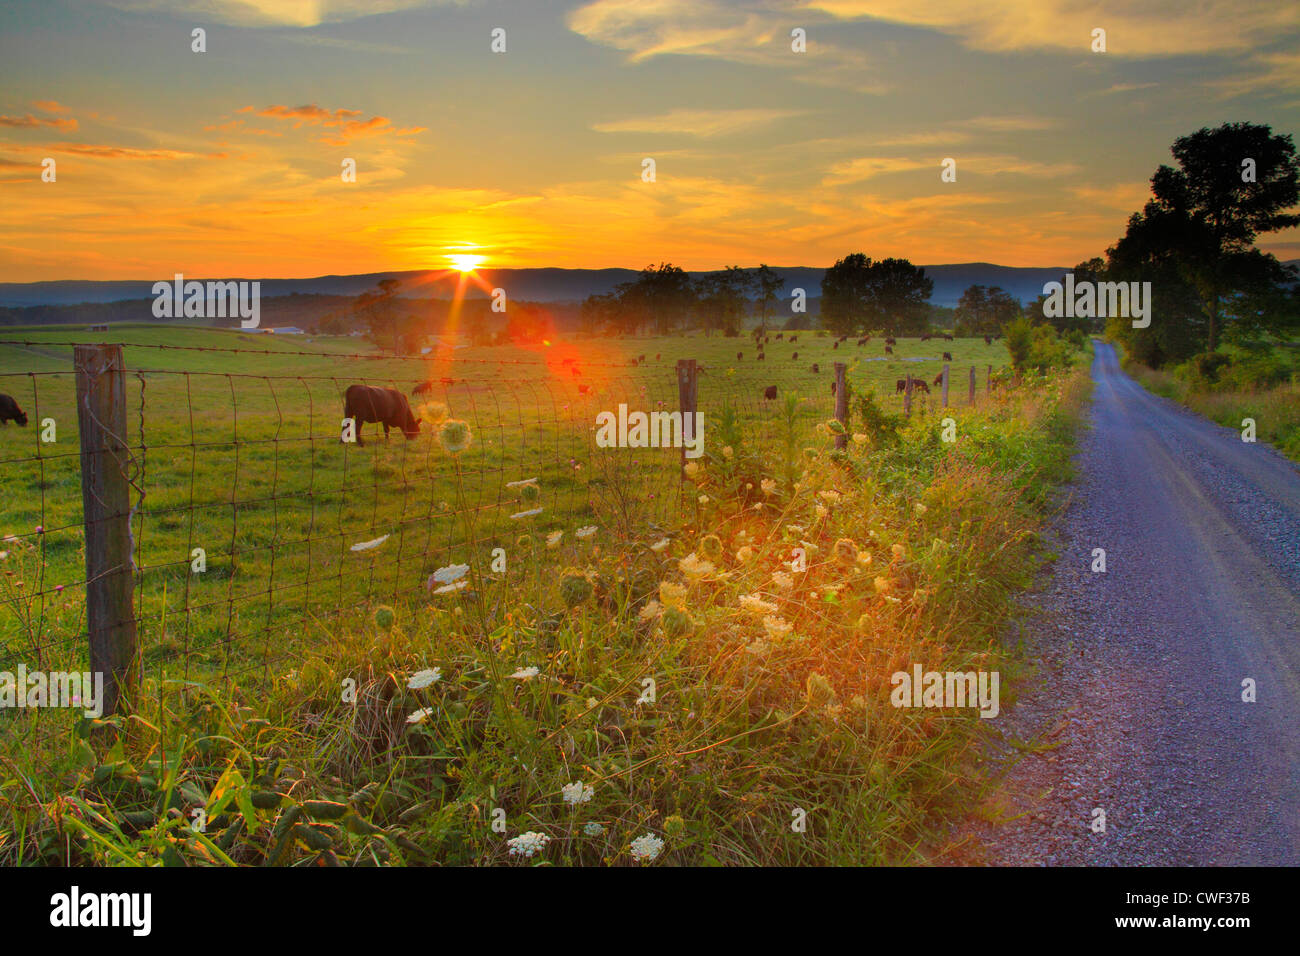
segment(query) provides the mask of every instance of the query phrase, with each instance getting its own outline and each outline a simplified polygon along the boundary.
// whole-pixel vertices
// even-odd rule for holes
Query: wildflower
[[[854,443],[860,445],[865,443],[868,439],[868,435],[864,433],[854,433],[852,436]]]
[[[822,504],[818,503],[815,507],[815,515],[818,520],[826,518],[829,513],[828,509]]]
[[[630,848],[633,858],[640,862],[651,862],[659,856],[664,847],[664,841],[652,834],[646,834],[632,841]]]
[[[709,534],[700,540],[700,552],[705,558],[715,561],[722,557],[723,547],[721,539],[715,534]]]
[[[764,641],[759,640],[746,645],[744,649],[746,653],[750,654],[756,657],[762,657],[767,655],[770,650],[770,645]]]
[[[711,500],[709,496],[703,494],[698,497],[698,501],[700,505],[705,505]]]
[[[435,667],[431,669],[424,669],[417,672],[411,677],[408,683],[408,688],[418,690],[429,686],[441,679],[441,671],[439,667]]]
[[[467,449],[472,442],[472,432],[468,424],[462,420],[448,419],[441,424],[438,433],[438,439],[443,449],[449,454],[456,455]]]
[[[673,815],[666,818],[664,822],[664,831],[666,837],[673,838],[680,837],[685,831],[685,820],[679,815]]]
[[[591,801],[594,795],[594,789],[589,785],[579,782],[573,782],[563,786],[561,791],[564,801],[572,806]]]
[[[722,452],[724,459],[731,459],[734,454],[733,448],[730,446],[723,446]]]
[[[902,559],[906,554],[906,550],[904,544],[895,544],[891,546],[891,551],[895,558]]]
[[[604,833],[605,828],[601,823],[591,822],[584,825],[583,832],[586,836],[594,837],[599,836]]]
[[[517,679],[527,681],[537,676],[540,672],[536,666],[531,666],[518,669],[509,676],[513,679]]]
[[[694,462],[688,462],[683,468],[683,473],[687,478],[694,479],[700,470],[698,464]]]
[[[555,549],[561,542],[563,535],[563,530],[553,532],[547,535],[546,542],[548,549]]]
[[[853,564],[859,559],[859,552],[855,542],[851,539],[847,538],[839,538],[834,545],[834,552],[837,560],[846,564]]]
[[[768,637],[774,640],[778,640],[784,637],[790,633],[792,629],[792,625],[777,615],[769,615],[763,618],[763,625]]]
[[[666,549],[670,543],[670,539],[664,538],[649,546],[652,551],[656,553],[659,553]]]
[[[660,615],[663,610],[663,606],[656,600],[651,600],[642,608],[638,615],[639,619],[644,620],[650,620]]]
[[[840,492],[829,488],[818,493],[818,496],[829,504],[835,504],[840,502],[843,496]]]
[[[861,567],[865,567],[870,565],[872,561],[872,555],[867,551],[860,551],[856,559],[856,563]]]
[[[386,534],[378,538],[371,540],[358,543],[351,546],[350,550],[354,552],[359,552],[371,550],[378,547],[388,539],[389,535]]]
[[[783,590],[788,590],[793,587],[794,583],[793,579],[790,574],[778,571],[772,573],[772,581],[779,588]]]
[[[551,839],[549,836],[535,831],[529,831],[507,841],[509,848],[509,855],[530,858],[544,849]]]
[[[436,570],[430,578],[430,581],[445,584],[451,583],[464,577],[469,571],[469,564],[453,564],[448,566],[442,567]]]
[[[761,480],[760,487],[763,493],[769,496],[776,492],[777,484],[775,480],[766,478]]]
[[[817,707],[830,705],[836,700],[836,692],[826,677],[818,672],[814,671],[807,676],[805,688],[805,700],[810,706]]]
[[[430,716],[434,713],[434,708],[430,707],[426,707],[418,710],[408,716],[406,722],[412,725],[417,725],[422,723]]]
[[[576,569],[570,568],[564,571],[560,583],[560,593],[566,605],[571,608],[580,604],[590,597],[593,590],[592,585],[584,573]]]
[[[747,545],[740,547],[736,553],[736,560],[740,563],[746,563],[751,560],[754,554],[753,548]]]
[[[924,504],[918,502],[914,506],[914,510],[917,515],[923,515],[928,510]]]
[[[544,507],[540,507],[520,512],[510,515],[511,520],[517,520],[538,515],[544,511]]]
[[[687,589],[678,583],[664,581],[660,583],[659,594],[660,601],[667,607],[681,607],[687,595]]]
[[[678,562],[679,569],[689,578],[695,580],[712,573],[717,569],[711,562],[700,560],[694,552],[693,552]]]
[[[661,622],[665,632],[670,637],[684,636],[694,630],[695,622],[685,610],[679,607],[668,607],[661,616]]]
[[[584,540],[593,537],[598,530],[596,526],[592,526],[588,525],[578,529],[575,533],[575,537]]]
[[[765,616],[777,613],[777,605],[762,599],[756,595],[744,594],[737,598],[741,608],[756,619],[760,620]]]
[[[886,594],[890,589],[890,583],[888,579],[878,575],[874,580],[873,584],[875,589],[878,594]]]

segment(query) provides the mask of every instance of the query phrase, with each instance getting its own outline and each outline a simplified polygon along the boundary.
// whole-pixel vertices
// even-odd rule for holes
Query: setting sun
[[[485,261],[485,257],[479,255],[467,254],[454,254],[447,257],[454,267],[461,272],[470,272],[477,268],[481,263]]]

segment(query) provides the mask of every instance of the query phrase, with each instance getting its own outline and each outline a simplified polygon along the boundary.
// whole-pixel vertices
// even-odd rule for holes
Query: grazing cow
[[[11,419],[21,426],[26,426],[29,422],[26,414],[12,397],[6,394],[0,394],[0,424],[6,424]]]
[[[893,355],[893,350],[891,346],[887,345],[884,348],[885,354]]]
[[[935,379],[933,384],[936,386],[942,386],[944,377],[942,372],[940,372]]]
[[[906,379],[897,379],[896,382],[896,393],[903,393],[906,389]]]
[[[840,345],[839,341],[837,341],[833,343],[833,349],[838,349],[839,343]]]
[[[432,391],[433,385],[432,381],[427,381],[427,380],[418,384],[413,388],[412,393],[413,395],[426,394]]]
[[[578,387],[579,394],[589,394],[591,390],[591,386],[587,384],[579,384]]]
[[[918,390],[929,394],[929,388],[927,384],[923,379],[917,378],[912,380],[913,389],[914,391]]]
[[[639,363],[644,364],[646,361],[646,354],[641,354],[638,358]]]
[[[931,334],[924,334],[920,336],[920,340],[924,342],[932,338]]]
[[[784,333],[778,333],[776,336],[777,341],[781,341],[783,338]]]
[[[893,336],[890,336],[885,339],[885,344],[891,346],[898,344],[896,340]]]
[[[944,334],[942,338],[946,341],[954,341],[953,335],[949,334]]]
[[[774,400],[777,396],[777,386],[772,385],[765,388],[763,395],[765,400]]]
[[[743,351],[739,351],[736,355],[737,361],[739,361],[743,360]]]
[[[799,356],[798,357],[798,352],[794,352],[792,355],[792,361],[797,361]]]
[[[757,361],[764,361],[766,357],[764,352],[760,352],[757,357]]]
[[[863,346],[869,343],[871,337],[863,337],[857,341],[858,346]]]
[[[661,353],[656,353],[656,361],[659,361],[661,357]]]
[[[943,361],[951,362],[952,358],[951,353],[945,351],[942,353],[942,357]]]
[[[408,440],[418,437],[420,430],[420,425],[413,415],[405,395],[396,389],[353,384],[346,389],[343,415],[345,419],[356,419],[356,442],[359,446],[364,444],[361,437],[361,428],[364,423],[373,422],[382,424],[386,440],[390,427],[401,429]]]
[[[791,335],[788,341],[793,344],[797,341],[797,335]]]
[[[811,368],[811,372],[814,374],[818,374],[820,370],[819,369],[819,363],[814,363]]]

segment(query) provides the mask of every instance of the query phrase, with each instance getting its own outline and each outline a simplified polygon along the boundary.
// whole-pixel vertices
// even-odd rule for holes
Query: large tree
[[[1006,325],[1021,314],[1020,303],[1004,290],[997,286],[991,287],[975,284],[965,290],[955,310],[955,333],[960,336],[1001,334]]]
[[[1130,218],[1125,236],[1107,252],[1109,279],[1152,282],[1154,301],[1150,328],[1133,330],[1129,321],[1112,319],[1111,329],[1122,337],[1134,355],[1152,364],[1181,359],[1202,350],[1212,352],[1219,344],[1225,323],[1244,321],[1266,328],[1271,322],[1258,306],[1280,296],[1282,286],[1295,278],[1273,257],[1253,247],[1257,236],[1300,224],[1300,216],[1287,212],[1300,202],[1300,172],[1291,135],[1274,135],[1268,125],[1229,123],[1213,129],[1205,128],[1176,140],[1171,150],[1179,168],[1161,165],[1151,179],[1153,198]]]
[[[756,271],[755,276],[758,286],[758,297],[761,309],[761,321],[760,330],[765,332],[767,327],[767,319],[770,306],[777,300],[777,296],[780,290],[785,284],[785,280],[763,262]]]
[[[694,291],[706,334],[718,330],[729,336],[737,335],[744,323],[744,317],[749,305],[749,296],[756,279],[740,266],[729,266],[723,270],[707,274],[695,282]]]
[[[622,319],[634,330],[648,323],[652,325],[658,334],[668,334],[685,322],[696,303],[695,290],[688,274],[679,267],[662,262],[657,268],[651,265],[643,269],[634,281],[620,284],[616,289]]]
[[[823,326],[840,335],[853,334],[877,328],[892,332],[917,331],[924,328],[928,320],[928,300],[933,290],[933,281],[925,276],[924,270],[903,259],[887,259],[875,262],[861,253],[854,253],[838,261],[826,272],[821,284],[821,312]]]

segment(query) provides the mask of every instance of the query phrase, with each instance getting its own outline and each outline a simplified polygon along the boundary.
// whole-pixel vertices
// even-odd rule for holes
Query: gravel
[[[1092,371],[1096,385],[1090,430],[1081,436],[1072,498],[1055,531],[1056,560],[1020,636],[1035,668],[1017,687],[1017,700],[996,719],[990,757],[997,787],[980,816],[1001,820],[973,822],[964,834],[985,862],[1009,865],[1295,865],[1300,862],[1300,471],[1268,445],[1243,443],[1239,435],[1145,391],[1121,372],[1112,346],[1098,344]],[[1105,548],[1107,573],[1092,572],[1093,548]],[[1256,681],[1257,702],[1242,702],[1245,678]],[[1105,832],[1094,832],[1094,809],[1105,812]]]

